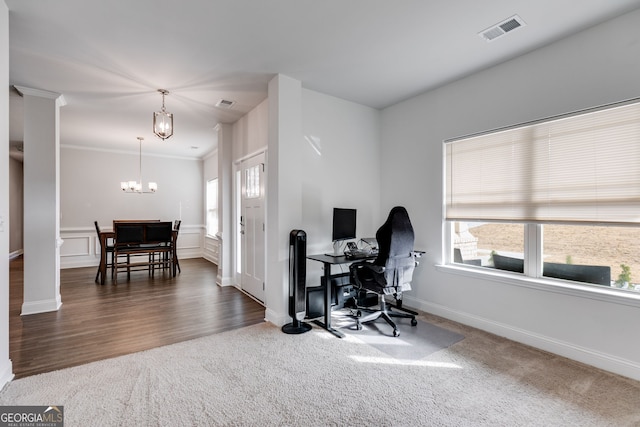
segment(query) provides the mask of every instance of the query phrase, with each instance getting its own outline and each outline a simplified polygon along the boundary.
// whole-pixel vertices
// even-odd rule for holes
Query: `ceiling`
[[[99,1],[77,0],[5,0],[9,8],[10,36],[10,84],[63,94],[67,104],[60,111],[60,138],[63,145],[138,152],[137,135],[146,138],[142,150],[160,155],[201,158],[216,148],[215,124],[234,122],[266,98],[268,82],[279,72],[302,82],[303,87],[371,107],[380,109],[532,50],[639,7],[640,0],[485,0],[319,0],[119,0]],[[174,115],[175,136],[163,141],[152,134],[152,112],[160,109],[162,99],[157,89],[167,89],[166,109]],[[13,90],[10,99],[10,144],[14,147],[22,145],[22,98]],[[488,43],[478,35],[486,29],[517,14],[526,24]],[[231,108],[215,107],[221,99],[235,102]]]

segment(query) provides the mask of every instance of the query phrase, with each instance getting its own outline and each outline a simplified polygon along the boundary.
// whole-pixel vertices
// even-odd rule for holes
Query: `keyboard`
[[[351,252],[345,255],[347,259],[354,260],[372,258],[378,255],[377,254],[376,252],[366,251],[354,251],[356,252]]]

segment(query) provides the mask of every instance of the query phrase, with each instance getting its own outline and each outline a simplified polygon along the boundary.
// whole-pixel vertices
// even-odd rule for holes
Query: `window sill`
[[[494,271],[480,267],[475,267],[459,265],[445,265],[439,264],[435,266],[438,271],[450,274],[455,274],[478,279],[486,280],[548,292],[550,292],[612,303],[625,305],[640,308],[640,292],[625,292],[597,285],[583,285],[567,281],[542,278],[534,278],[523,276],[517,273],[511,273],[504,271]]]

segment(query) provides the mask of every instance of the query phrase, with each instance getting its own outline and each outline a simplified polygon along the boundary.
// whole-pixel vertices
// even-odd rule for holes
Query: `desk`
[[[343,338],[345,336],[341,332],[331,327],[331,279],[331,265],[337,265],[348,264],[364,260],[362,259],[349,259],[345,256],[337,256],[337,257],[321,254],[316,255],[310,255],[306,258],[323,263],[324,268],[325,288],[324,300],[325,306],[324,323],[317,320],[313,322],[320,326],[339,338]],[[370,257],[364,259],[375,259],[377,255],[373,255]]]

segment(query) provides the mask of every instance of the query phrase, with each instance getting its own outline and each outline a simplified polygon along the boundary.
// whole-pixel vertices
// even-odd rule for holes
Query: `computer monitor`
[[[332,241],[335,242],[343,240],[354,239],[356,238],[356,209],[338,208],[333,208],[333,214]]]

